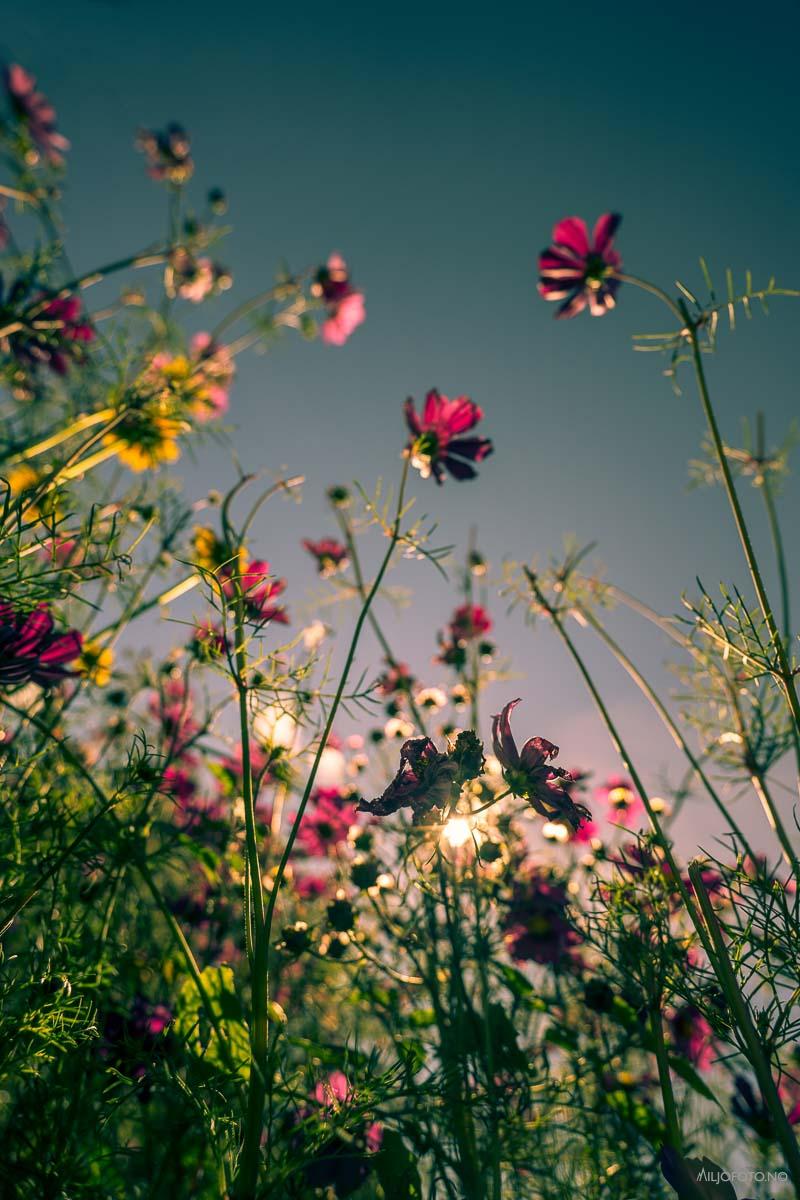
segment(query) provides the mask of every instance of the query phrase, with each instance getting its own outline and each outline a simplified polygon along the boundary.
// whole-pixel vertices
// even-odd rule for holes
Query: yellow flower
[[[154,468],[164,463],[174,463],[180,458],[180,448],[177,443],[177,437],[187,429],[186,423],[172,417],[160,416],[150,417],[143,413],[133,416],[131,420],[124,422],[112,433],[106,436],[108,442],[122,442],[117,451],[119,460],[137,473]]]
[[[104,687],[110,682],[114,655],[111,647],[104,647],[96,641],[90,641],[83,644],[78,667],[79,673],[95,686]]]
[[[202,569],[212,572],[223,566],[232,565],[232,556],[228,553],[224,544],[217,536],[213,529],[208,526],[196,526],[193,532],[192,543],[195,564]],[[240,548],[236,557],[238,566],[233,573],[241,575],[245,570],[247,562],[247,555],[244,549]]]

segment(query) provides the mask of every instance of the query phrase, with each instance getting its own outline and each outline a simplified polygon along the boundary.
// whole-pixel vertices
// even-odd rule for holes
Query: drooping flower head
[[[148,173],[151,178],[178,186],[187,182],[193,173],[195,167],[191,157],[189,136],[179,124],[172,122],[162,131],[139,130],[135,147],[144,153],[148,161]]]
[[[302,545],[316,560],[318,572],[322,578],[328,578],[345,569],[350,561],[347,549],[343,544],[332,538],[325,538],[318,541],[304,539]]]
[[[327,344],[340,346],[344,344],[355,330],[365,319],[364,294],[353,286],[345,260],[339,254],[332,254],[324,266],[319,269],[311,289],[312,294],[322,299],[327,311],[327,316],[321,327],[321,337]]]
[[[553,230],[553,244],[540,255],[538,290],[544,299],[561,303],[555,317],[561,319],[574,317],[588,305],[592,316],[602,316],[614,307],[619,281],[615,276],[622,264],[621,255],[612,247],[613,240],[622,218],[617,213],[606,213],[597,220],[590,240],[586,223],[579,217],[568,217],[557,223]]]
[[[456,744],[456,750],[450,753],[441,753],[430,738],[424,737],[409,739],[401,746],[399,771],[381,796],[372,801],[361,800],[357,809],[379,816],[389,815],[404,807],[411,807],[415,820],[420,820],[433,808],[444,808],[453,799],[454,785],[464,778],[463,761],[464,740],[466,735],[461,734]],[[469,777],[479,774],[482,767],[482,756],[480,763]]]
[[[79,658],[82,648],[82,635],[74,629],[62,634],[56,633],[54,619],[45,605],[40,605],[27,614],[17,611],[10,603],[0,601],[0,687],[7,688],[30,682],[47,687],[73,674],[66,665]]]
[[[432,388],[427,394],[421,414],[416,413],[413,397],[405,401],[405,418],[412,437],[406,451],[414,467],[419,470],[423,478],[433,477],[442,485],[447,471],[454,478],[460,480],[473,479],[477,473],[472,463],[481,462],[493,452],[493,444],[488,438],[463,436],[473,429],[483,417],[483,411],[471,399],[463,395],[451,399]]]
[[[57,131],[55,110],[45,96],[36,90],[36,79],[17,64],[10,64],[5,71],[5,83],[8,96],[16,115],[26,127],[34,148],[29,158],[34,166],[40,153],[53,167],[63,164],[63,151],[69,150],[70,142]]]
[[[591,815],[585,807],[574,802],[561,782],[567,773],[551,765],[552,760],[559,754],[559,748],[545,739],[538,737],[530,738],[519,751],[510,728],[510,714],[521,700],[515,699],[504,706],[500,714],[494,715],[492,728],[494,753],[501,765],[506,783],[513,794],[526,799],[538,813],[550,821],[564,820],[576,831]]]

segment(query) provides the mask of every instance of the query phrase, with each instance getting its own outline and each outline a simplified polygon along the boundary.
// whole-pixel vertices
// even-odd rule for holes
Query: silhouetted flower
[[[321,327],[321,337],[327,344],[340,346],[344,344],[355,330],[365,319],[364,295],[352,285],[345,260],[338,253],[330,256],[326,265],[319,269],[311,289],[312,293],[323,300],[328,314]]]
[[[577,217],[568,217],[557,223],[553,230],[553,244],[539,256],[539,293],[548,301],[563,301],[556,314],[557,318],[571,318],[588,305],[593,316],[601,316],[614,307],[619,283],[614,274],[622,265],[620,254],[612,248],[613,239],[622,217],[614,213],[606,213],[596,222],[590,243],[586,222]]]
[[[450,800],[458,771],[458,764],[449,756],[438,751],[431,739],[424,737],[407,740],[401,748],[399,769],[395,777],[380,797],[372,801],[361,800],[357,809],[378,816],[390,815],[403,807],[412,807],[414,818],[418,819],[435,807],[441,808]]]
[[[171,123],[162,131],[139,130],[135,146],[146,155],[148,162],[148,173],[153,179],[179,185],[186,183],[194,172],[194,165],[190,152],[190,139],[185,130],[177,123]]]
[[[513,794],[526,799],[539,814],[551,821],[564,820],[576,831],[591,815],[585,807],[573,801],[561,781],[567,773],[549,764],[558,754],[559,748],[545,739],[538,737],[530,738],[519,751],[510,728],[510,714],[521,700],[517,699],[505,705],[501,713],[493,717],[493,742],[494,752],[503,769],[503,776]]]
[[[25,125],[36,150],[42,154],[52,166],[63,164],[63,151],[69,150],[70,142],[57,131],[55,109],[43,94],[36,90],[36,79],[17,64],[10,64],[5,71],[5,84],[10,101],[16,115]],[[31,157],[33,162],[37,161],[38,155],[34,152]]]
[[[323,578],[327,578],[346,568],[349,562],[348,552],[346,547],[334,539],[326,538],[315,542],[309,539],[304,539],[302,545],[316,560],[318,572]]]
[[[0,687],[13,687],[30,681],[45,687],[57,682],[74,673],[65,669],[67,664],[79,658],[82,648],[82,635],[74,630],[61,634],[56,632],[53,618],[44,603],[28,613],[18,612],[9,602],[0,602]]]
[[[443,483],[446,471],[459,480],[475,478],[477,472],[471,464],[482,461],[493,452],[492,442],[487,438],[461,436],[474,428],[483,417],[483,411],[468,397],[462,395],[451,400],[432,388],[426,396],[422,414],[417,414],[413,398],[409,398],[405,404],[406,421],[413,438],[406,451],[424,479],[432,475],[439,484]]]

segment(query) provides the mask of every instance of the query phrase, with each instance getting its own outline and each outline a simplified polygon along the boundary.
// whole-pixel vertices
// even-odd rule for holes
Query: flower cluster
[[[339,254],[332,254],[325,265],[318,270],[312,289],[312,294],[320,298],[328,314],[321,327],[321,338],[330,345],[341,346],[346,342],[358,326],[364,322],[366,316],[364,294],[353,286],[345,260]]]

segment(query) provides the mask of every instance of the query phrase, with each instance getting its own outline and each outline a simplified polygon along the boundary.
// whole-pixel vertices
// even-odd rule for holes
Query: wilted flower
[[[301,544],[316,560],[318,572],[322,578],[328,578],[345,569],[349,562],[349,555],[346,547],[334,539],[327,538],[317,541],[304,539]]]
[[[311,289],[313,294],[321,298],[326,306],[328,315],[321,327],[322,340],[331,345],[343,345],[354,331],[365,319],[364,294],[352,286],[345,260],[337,253],[328,258],[326,266],[320,268]]]
[[[419,819],[434,807],[441,808],[452,798],[454,782],[458,773],[458,765],[449,755],[439,752],[430,738],[408,739],[401,748],[399,769],[395,777],[380,797],[372,801],[361,800],[357,809],[378,816],[390,815],[403,807],[411,807],[415,819]]]
[[[34,164],[38,159],[38,153],[42,154],[53,167],[63,164],[63,151],[69,150],[70,142],[56,129],[56,112],[43,93],[36,91],[36,79],[17,64],[10,64],[5,71],[5,84],[10,101],[16,115],[24,124],[35,148],[28,160]]]
[[[73,674],[65,666],[79,657],[82,649],[82,635],[74,629],[62,634],[56,633],[54,619],[45,605],[40,605],[27,614],[14,609],[11,603],[0,601],[0,687],[8,688],[32,681],[44,688]]]
[[[565,820],[575,830],[592,815],[583,805],[574,803],[562,782],[566,772],[549,764],[558,754],[559,748],[543,738],[535,737],[528,740],[519,751],[510,728],[510,714],[521,700],[517,699],[505,705],[501,713],[493,717],[493,745],[495,754],[503,769],[503,777],[513,794],[527,799],[537,812],[550,821]]]
[[[177,123],[171,123],[162,131],[140,130],[136,140],[136,147],[145,154],[148,160],[148,173],[153,179],[170,183],[177,186],[185,184],[193,174],[194,165],[190,152],[190,139],[185,130]]]
[[[427,394],[421,416],[416,412],[413,398],[409,398],[405,404],[406,421],[413,438],[406,451],[424,479],[432,475],[439,485],[443,483],[446,471],[458,480],[473,479],[477,473],[471,464],[482,461],[493,452],[493,444],[488,438],[461,436],[474,428],[483,417],[483,411],[468,397],[460,396],[451,400],[432,388]]]
[[[613,238],[621,221],[620,214],[608,213],[601,216],[596,223],[590,243],[586,222],[577,217],[568,217],[559,222],[553,229],[553,244],[539,256],[539,293],[548,301],[563,301],[555,316],[560,319],[574,317],[588,304],[592,316],[601,316],[614,307],[619,281],[615,276],[622,264],[620,255],[612,247]]]

